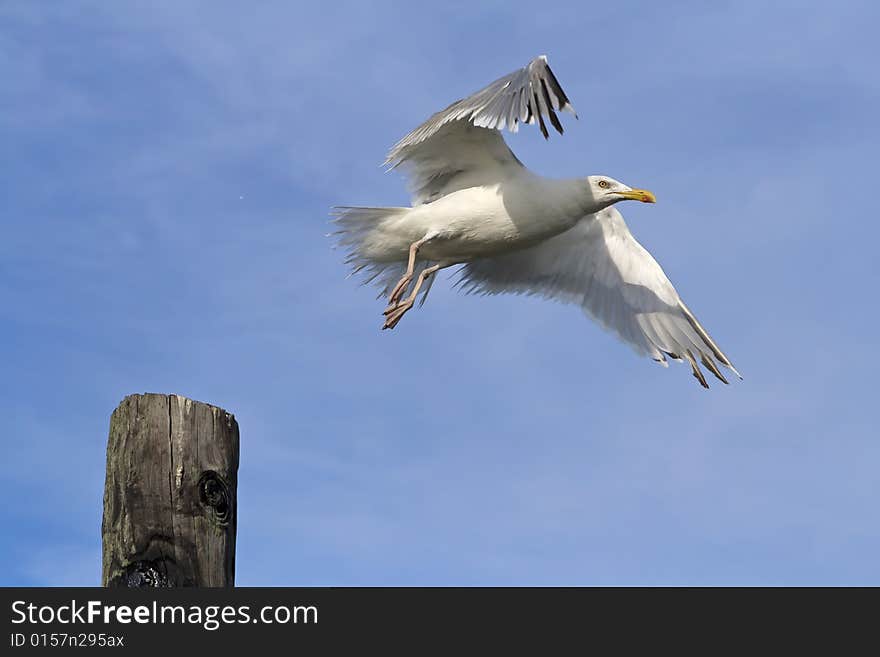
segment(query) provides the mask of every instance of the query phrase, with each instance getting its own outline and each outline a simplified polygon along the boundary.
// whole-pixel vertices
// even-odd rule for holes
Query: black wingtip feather
[[[548,116],[552,125],[556,129],[559,134],[563,134],[564,132],[563,128],[554,110],[554,107],[546,85],[543,79],[541,81],[541,87],[547,103]]]
[[[536,111],[534,111],[534,115],[537,117],[539,124],[540,130],[545,139],[549,139],[549,133],[547,129],[541,112],[538,98],[536,91],[533,94]]]

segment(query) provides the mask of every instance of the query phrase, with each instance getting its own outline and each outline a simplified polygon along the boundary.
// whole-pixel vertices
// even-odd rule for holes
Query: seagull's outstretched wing
[[[527,66],[497,80],[478,92],[456,102],[434,115],[399,141],[388,154],[385,164],[393,168],[405,163],[414,205],[430,202],[448,193],[470,186],[492,183],[502,179],[506,168],[522,166],[507,146],[499,131],[506,128],[516,133],[520,123],[538,123],[545,138],[549,136],[545,117],[560,134],[564,131],[555,111],[567,110],[574,114],[574,109],[548,65],[546,57],[540,56],[531,61]]]
[[[698,360],[718,378],[727,383],[714,361],[729,368],[739,376],[735,369],[683,302],[658,263],[631,234],[621,214],[612,206],[580,221],[571,229],[533,247],[490,258],[476,260],[463,267],[459,284],[465,291],[485,294],[516,293],[542,296],[580,305],[592,317],[605,328],[612,331],[642,354],[646,354],[665,365],[667,356],[689,362],[695,376],[704,387],[709,387],[698,365]]]

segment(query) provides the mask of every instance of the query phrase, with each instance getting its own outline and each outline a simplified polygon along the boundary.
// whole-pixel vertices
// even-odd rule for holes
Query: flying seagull
[[[548,123],[560,134],[564,131],[556,111],[575,111],[544,57],[540,55],[524,67],[438,112],[403,138],[391,150],[384,164],[392,169],[401,166],[409,178],[413,207],[335,207],[339,245],[346,249],[353,273],[362,272],[388,299],[383,328],[393,329],[421,295],[422,304],[438,270],[460,264],[458,284],[465,292],[483,294],[509,293],[535,295],[580,305],[585,312],[636,350],[667,367],[667,357],[689,363],[701,386],[708,387],[698,361],[724,383],[728,383],[717,364],[738,372],[681,299],[658,263],[631,234],[615,204],[625,199],[654,204],[655,196],[647,190],[632,188],[604,174],[565,180],[543,178],[527,169],[505,143],[501,130],[516,132],[521,124],[537,124],[545,138],[549,137]]]

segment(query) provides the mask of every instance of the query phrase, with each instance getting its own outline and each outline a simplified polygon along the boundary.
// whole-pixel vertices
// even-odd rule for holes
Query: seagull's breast
[[[451,260],[462,261],[522,248],[546,239],[571,228],[582,217],[577,200],[569,191],[569,187],[561,187],[558,181],[552,181],[529,174],[511,178],[496,184],[471,187],[451,193],[431,203],[414,208],[412,218],[424,227],[425,231],[434,233],[436,238],[422,248],[422,255],[433,260]]]

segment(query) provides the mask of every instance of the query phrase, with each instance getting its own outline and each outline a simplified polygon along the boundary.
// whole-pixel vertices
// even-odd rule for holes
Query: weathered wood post
[[[236,526],[236,494],[239,457],[239,429],[234,417],[222,409],[176,395],[145,394],[127,396],[112,414],[108,442],[102,530],[103,558],[102,585],[110,587],[176,587],[185,586],[230,587],[234,585]]]

